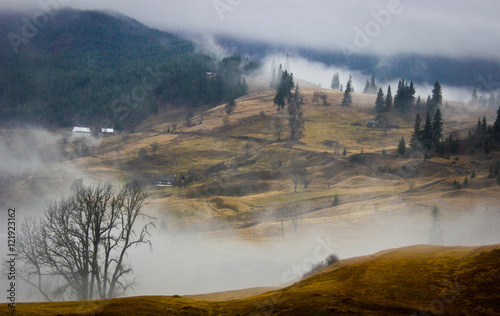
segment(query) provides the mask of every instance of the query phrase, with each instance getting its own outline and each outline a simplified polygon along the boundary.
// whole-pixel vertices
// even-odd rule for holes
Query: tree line
[[[193,43],[168,33],[150,29],[144,26],[130,27],[126,21],[98,12],[58,11],[38,36],[22,47],[18,55],[11,49],[0,49],[0,104],[0,117],[4,120],[50,126],[65,126],[103,124],[120,129],[134,126],[148,115],[156,113],[162,105],[168,103],[188,107],[215,104],[246,94],[247,88],[245,76],[258,67],[258,63],[237,55],[229,56],[221,60],[197,52]]]

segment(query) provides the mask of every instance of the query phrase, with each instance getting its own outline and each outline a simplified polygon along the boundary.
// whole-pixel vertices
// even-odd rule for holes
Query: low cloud
[[[439,1],[425,0],[420,1],[398,0],[375,1],[361,0],[345,2],[318,0],[306,1],[270,1],[266,0],[244,1],[215,0],[211,1],[191,0],[184,1],[164,0],[148,0],[139,2],[130,0],[85,1],[79,0],[57,0],[67,6],[82,9],[114,10],[135,18],[146,25],[169,31],[220,34],[225,34],[240,38],[256,39],[273,43],[287,44],[330,51],[351,51],[363,54],[388,55],[404,53],[459,57],[497,58],[500,45],[498,31],[500,24],[496,13],[500,11],[500,2],[492,0],[484,0],[478,5],[477,1],[467,0],[456,1],[448,0]],[[38,1],[31,0],[25,1],[2,0],[1,7],[5,9],[9,8],[42,10]]]

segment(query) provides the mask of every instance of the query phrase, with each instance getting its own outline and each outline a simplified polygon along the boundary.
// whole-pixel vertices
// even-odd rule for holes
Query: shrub
[[[339,200],[338,195],[335,195],[334,199],[332,203],[332,206],[336,206],[340,205],[340,204]]]
[[[236,212],[239,212],[239,208],[235,205],[231,205],[231,204],[225,202],[222,198],[218,197],[215,197],[211,199],[211,202],[215,204],[215,206],[219,209],[230,209]]]
[[[332,265],[340,261],[339,257],[335,254],[331,254],[323,261],[321,261],[316,264],[313,265],[310,270],[303,274],[303,278],[304,278],[323,268],[327,266]]]
[[[327,266],[325,262],[322,261],[318,263],[313,265],[311,269],[307,272],[303,274],[303,278],[304,278],[323,268]]]
[[[339,259],[338,255],[334,254],[330,254],[325,260],[325,261],[328,266],[338,262],[340,261],[340,257]]]

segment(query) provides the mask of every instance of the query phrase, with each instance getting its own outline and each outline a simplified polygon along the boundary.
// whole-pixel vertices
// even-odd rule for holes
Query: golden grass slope
[[[198,315],[339,315],[358,314],[381,315],[426,315],[430,314],[451,315],[500,315],[500,245],[473,247],[444,247],[419,245],[383,251],[369,256],[346,259],[328,267],[289,287],[254,296],[243,298],[259,290],[253,289],[222,293],[194,298],[152,296],[154,297],[135,297],[87,302],[38,303],[17,303],[15,315]],[[8,307],[4,304],[0,306],[0,315],[9,315]]]

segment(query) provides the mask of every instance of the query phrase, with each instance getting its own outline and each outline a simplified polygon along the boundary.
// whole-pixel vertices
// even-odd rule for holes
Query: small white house
[[[367,121],[366,124],[367,127],[370,128],[375,128],[379,127],[379,121]]]
[[[72,136],[77,137],[87,137],[91,136],[91,133],[90,128],[86,127],[74,127],[72,131]]]
[[[101,131],[102,134],[108,134],[106,135],[112,134],[114,133],[114,129],[110,128],[102,128]]]

